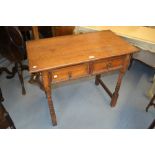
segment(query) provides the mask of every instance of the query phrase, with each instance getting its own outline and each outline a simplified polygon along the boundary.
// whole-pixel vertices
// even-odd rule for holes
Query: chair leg
[[[148,128],[149,129],[153,129],[155,126],[155,118]]]
[[[26,93],[26,91],[24,85],[23,75],[22,71],[24,70],[28,70],[28,66],[26,65],[22,65],[21,61],[20,63],[15,63],[14,68],[13,66],[12,71],[10,71],[6,68],[2,67],[0,67],[0,74],[4,71],[10,75],[5,76],[7,77],[5,78],[10,79],[14,77],[17,72],[18,74],[18,75],[22,88],[22,94],[25,95]]]
[[[25,95],[26,94],[26,90],[25,90],[23,77],[22,68],[22,64],[20,62],[18,65],[17,63],[18,70],[17,68],[18,75],[22,88],[22,94]]]
[[[3,99],[1,88],[0,89],[0,103],[4,101],[4,97]]]
[[[6,72],[6,73],[11,75],[13,73],[10,71],[5,67],[0,67],[0,74],[2,74],[2,72]]]
[[[146,108],[146,111],[147,113],[150,106],[154,106],[155,108],[155,103],[153,103],[155,99],[155,93],[151,100],[149,104],[148,104]]]
[[[8,79],[10,79],[14,77],[17,72],[18,68],[18,66],[16,62],[14,66],[12,69],[12,75],[8,75],[7,78]]]
[[[12,69],[12,71],[10,71],[5,67],[0,67],[0,74],[2,74],[2,72],[6,72],[8,75],[5,77],[8,79],[10,79],[14,77],[16,72],[17,72],[16,63],[15,64],[15,65]]]
[[[25,70],[29,70],[27,65],[22,65],[21,68],[22,66],[22,71]]]
[[[149,98],[152,98],[154,94],[155,88],[155,76],[154,74],[153,82],[147,94]]]

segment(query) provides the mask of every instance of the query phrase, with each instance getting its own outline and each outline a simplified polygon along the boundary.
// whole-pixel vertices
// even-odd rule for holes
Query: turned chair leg
[[[14,67],[13,67],[11,72],[7,74],[11,74],[7,76],[7,79],[9,79],[13,78],[18,71],[18,65],[19,64],[15,63]],[[21,65],[21,70],[23,71],[24,70],[28,70],[28,66],[26,65]]]
[[[25,90],[23,77],[22,68],[22,64],[20,63],[18,64],[17,65],[18,70],[17,68],[17,70],[19,79],[22,87],[22,94],[25,95],[26,94],[26,90]]]
[[[154,106],[155,108],[155,103],[153,103],[155,99],[155,93],[151,100],[149,104],[148,104],[146,108],[146,111],[147,113],[150,106]]]
[[[7,72],[5,73],[10,74],[5,77],[8,79],[10,79],[14,77],[17,71],[17,64],[15,62],[15,65],[12,69],[12,71],[10,71],[5,67],[0,67],[0,74],[3,72]]]
[[[17,66],[18,66],[16,62],[14,66],[12,69],[11,74],[6,76],[7,79],[10,79],[14,77],[17,72]]]
[[[2,74],[2,72],[6,72],[6,73],[11,75],[13,73],[10,71],[5,67],[0,67],[0,74]]]
[[[0,102],[3,102],[4,101],[4,97],[3,99],[1,88],[0,89]]]
[[[149,129],[154,129],[155,125],[155,118],[148,128]]]

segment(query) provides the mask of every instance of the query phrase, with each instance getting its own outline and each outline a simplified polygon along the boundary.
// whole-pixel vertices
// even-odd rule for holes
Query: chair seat
[[[9,75],[6,77],[10,79],[14,77],[17,72],[18,74],[18,75],[22,88],[22,93],[23,95],[26,93],[24,85],[23,75],[22,71],[24,70],[28,70],[28,66],[24,65],[23,64],[22,62],[25,58],[26,60],[26,52],[25,43],[21,34],[21,33],[17,27],[12,26],[8,26],[4,27],[0,27],[0,54],[8,60],[13,63],[14,63],[14,68],[13,66],[12,71],[9,71],[6,67],[2,66],[0,68],[0,74],[4,71],[9,74]]]

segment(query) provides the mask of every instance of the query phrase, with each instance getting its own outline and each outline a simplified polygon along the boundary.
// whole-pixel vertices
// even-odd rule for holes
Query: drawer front
[[[80,64],[82,65],[77,65],[63,68],[54,70],[52,73],[52,82],[54,83],[62,81],[71,80],[69,79],[74,79],[88,75],[88,64]]]
[[[123,63],[124,57],[118,57],[114,58],[102,60],[97,61],[93,63],[93,74],[104,72],[112,70],[116,70],[122,67]]]
[[[108,70],[112,70],[121,68],[123,66],[124,58],[125,57],[115,57],[117,58],[113,58],[107,61],[107,66]]]

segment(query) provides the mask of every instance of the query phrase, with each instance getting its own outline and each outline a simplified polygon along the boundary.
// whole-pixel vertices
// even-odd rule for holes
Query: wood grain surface
[[[106,58],[111,58],[111,57],[134,53],[134,52],[139,51],[139,49],[131,45],[126,41],[121,38],[114,33],[108,30],[104,31],[84,34],[74,35],[63,36],[37,40],[30,41],[26,42],[29,65],[29,69],[31,73],[46,70],[59,68],[63,67],[82,63],[87,62],[94,60],[98,60]]]

